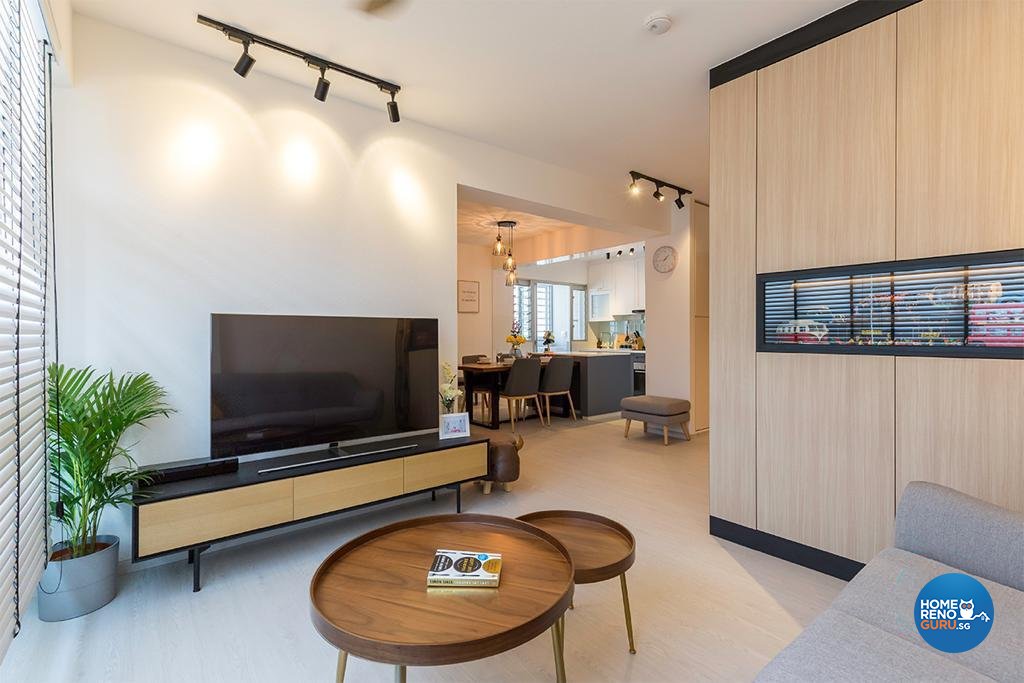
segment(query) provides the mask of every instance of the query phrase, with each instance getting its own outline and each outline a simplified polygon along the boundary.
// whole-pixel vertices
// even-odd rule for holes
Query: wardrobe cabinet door
[[[927,0],[898,12],[897,217],[897,258],[906,259],[1024,247],[1024,55],[1024,3],[1019,0]]]
[[[895,256],[896,17],[890,15],[758,71],[757,168],[757,271],[764,272],[892,260]]]

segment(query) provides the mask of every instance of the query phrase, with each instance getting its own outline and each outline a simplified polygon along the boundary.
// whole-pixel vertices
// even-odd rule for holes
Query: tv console
[[[238,463],[237,469],[192,479],[161,478],[161,472],[180,470],[183,463],[170,463],[150,470],[156,482],[135,488],[133,512],[132,562],[136,562],[186,551],[193,568],[193,592],[201,589],[200,555],[214,543],[430,491],[433,498],[439,488],[454,488],[457,512],[461,512],[461,484],[487,476],[488,438],[482,437],[441,440],[434,434],[364,444],[359,452],[340,453],[335,448]]]

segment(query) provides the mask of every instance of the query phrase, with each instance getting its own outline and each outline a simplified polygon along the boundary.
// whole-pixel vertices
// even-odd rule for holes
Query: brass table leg
[[[336,683],[342,683],[344,682],[348,653],[343,650],[339,650],[337,664],[336,679]]]
[[[395,665],[395,683],[406,683],[406,665]]]
[[[625,618],[629,645],[629,651],[632,655],[636,653],[634,642],[632,623],[625,572],[620,575],[620,580],[624,609]]]
[[[556,679],[557,683],[566,683],[566,678],[564,662],[562,620],[565,617],[560,617],[551,627],[554,654],[556,670]]]

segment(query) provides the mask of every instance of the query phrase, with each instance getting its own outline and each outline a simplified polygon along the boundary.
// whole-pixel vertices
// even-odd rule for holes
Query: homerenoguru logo
[[[989,593],[981,583],[972,577],[961,573],[949,573],[937,577],[928,582],[919,593],[915,605],[915,621],[921,637],[932,647],[947,653],[959,653],[972,649],[981,643],[988,635],[994,618],[994,607]]]

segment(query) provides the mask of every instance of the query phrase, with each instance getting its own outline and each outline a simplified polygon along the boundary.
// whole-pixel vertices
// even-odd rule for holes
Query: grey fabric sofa
[[[945,680],[968,681],[1024,681],[1024,517],[942,486],[913,481],[903,493],[896,516],[895,546],[882,551],[847,585],[830,607],[758,674],[757,681],[902,681]],[[988,638],[974,649],[958,654],[948,654],[932,648],[921,639],[914,622],[913,605],[921,588],[935,576],[958,571],[974,576],[987,588],[993,600],[995,615]]]

